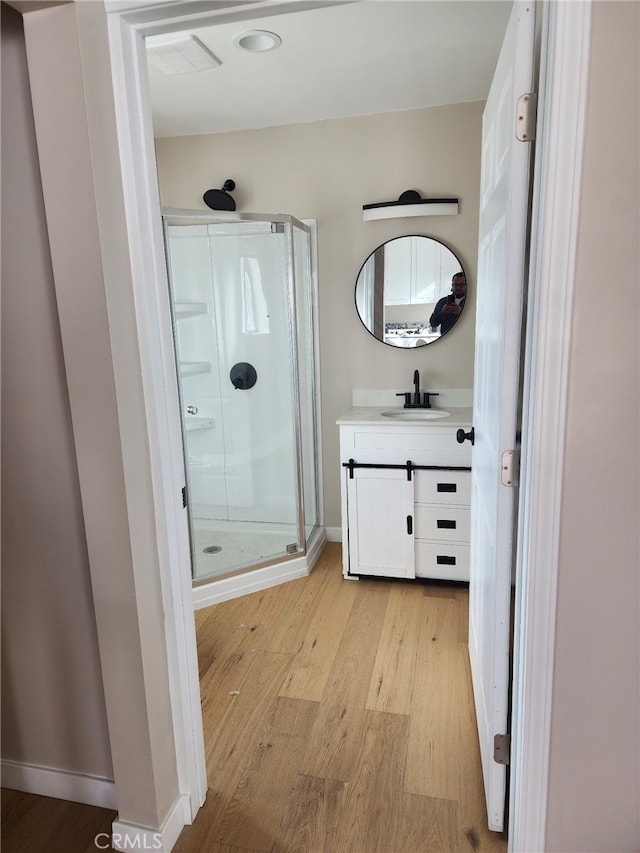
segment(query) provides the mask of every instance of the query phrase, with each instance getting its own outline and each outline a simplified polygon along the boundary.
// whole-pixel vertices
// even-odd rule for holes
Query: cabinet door
[[[414,499],[413,482],[407,480],[406,471],[393,469],[377,469],[355,468],[352,479],[345,471],[347,487],[348,523],[349,573],[355,575],[371,575],[384,577],[415,578],[415,565],[413,525]]]
[[[412,259],[411,302],[423,304],[436,302],[442,294],[439,280],[440,272],[440,245],[434,241],[415,237],[411,239],[412,245]]]
[[[384,271],[385,285],[384,300],[386,305],[411,304],[411,287],[412,263],[411,240],[397,239],[388,242],[384,247]]]

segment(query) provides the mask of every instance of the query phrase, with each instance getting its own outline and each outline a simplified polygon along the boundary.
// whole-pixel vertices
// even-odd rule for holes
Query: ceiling
[[[155,134],[159,137],[217,133],[482,100],[486,99],[511,7],[509,0],[364,0],[189,30],[222,62],[219,67],[181,75],[167,75],[150,66],[149,77]],[[251,54],[233,45],[235,36],[253,28],[276,32],[283,41],[278,49]]]

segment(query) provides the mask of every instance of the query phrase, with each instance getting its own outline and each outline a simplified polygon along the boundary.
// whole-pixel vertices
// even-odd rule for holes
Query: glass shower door
[[[282,223],[248,220],[202,224],[177,217],[165,219],[183,425],[194,580],[202,580],[287,557],[303,548],[304,534],[300,529],[300,488],[296,412],[297,366],[292,345],[291,290],[290,243]]]

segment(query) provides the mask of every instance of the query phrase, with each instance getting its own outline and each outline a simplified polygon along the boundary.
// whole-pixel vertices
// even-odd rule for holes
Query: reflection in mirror
[[[365,261],[357,277],[355,292],[356,307],[362,323],[373,336],[388,345],[405,348],[412,348],[432,343],[451,330],[461,314],[466,300],[466,275],[460,261],[450,249],[439,241],[425,236],[411,235],[392,239],[379,246]]]

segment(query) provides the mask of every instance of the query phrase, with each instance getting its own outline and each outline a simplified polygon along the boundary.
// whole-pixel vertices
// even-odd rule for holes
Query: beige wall
[[[238,209],[245,212],[286,213],[318,220],[321,390],[325,507],[325,524],[340,526],[339,462],[337,418],[351,406],[351,391],[355,388],[410,390],[413,370],[420,369],[424,388],[472,388],[473,381],[474,321],[482,102],[228,134],[158,139],[156,143],[161,199],[165,206],[207,210],[201,198],[206,189],[221,186],[226,178],[235,179]],[[413,233],[432,235],[450,246],[461,259],[468,273],[470,300],[463,316],[453,332],[437,344],[411,351],[398,350],[379,343],[366,332],[355,311],[354,286],[361,264],[375,247],[390,238]],[[362,204],[395,199],[406,189],[417,189],[427,196],[460,196],[460,215],[366,222],[362,220]]]
[[[592,53],[569,390],[569,408],[563,494],[555,672],[554,679],[547,850],[562,853],[628,853],[640,850],[640,723],[639,550],[638,546],[639,494],[639,281],[640,190],[638,108],[640,104],[640,7],[639,3],[597,2],[593,11]]]
[[[81,677],[74,681],[61,641],[77,617],[74,611],[48,615],[56,620],[45,653],[47,678],[69,681],[63,706],[53,716],[40,680],[26,671],[32,707],[40,707],[48,741],[64,743],[54,769],[74,770],[74,761],[86,761],[83,739],[72,729],[78,715],[101,744],[106,713],[120,822],[157,831],[171,815],[173,827],[182,820],[176,749],[182,732],[175,730],[166,635],[171,633],[175,606],[163,590],[150,467],[151,442],[146,422],[121,181],[113,179],[120,171],[105,14],[102,5],[94,2],[25,8],[24,25],[29,85],[37,143],[40,188],[48,239],[48,283],[54,287],[57,310],[48,316],[59,328],[46,331],[56,341],[59,365],[61,342],[65,376],[58,376],[55,395],[66,416],[67,443],[69,420],[74,440],[60,466],[76,485],[74,509],[81,500],[86,565],[90,572],[95,621],[72,634],[75,649],[98,642],[104,706],[87,710]],[[46,547],[34,525],[33,538],[38,539],[41,558],[24,594],[24,609],[40,613],[39,595],[46,590]],[[38,445],[28,435],[34,424],[20,423],[25,461],[34,452],[39,461]],[[3,636],[5,648],[20,644],[19,629]],[[26,373],[20,391],[27,400],[35,379]],[[57,494],[41,501],[42,513],[53,513]],[[30,232],[23,222],[14,235],[17,247]],[[22,341],[10,367],[29,354]],[[37,425],[48,429],[47,412],[38,410]],[[19,287],[28,293],[30,282],[21,277]],[[21,97],[28,104],[29,93],[23,89]]]
[[[54,286],[44,212],[20,14],[3,5],[2,12],[2,606],[2,760],[39,765],[113,779],[84,524]]]

